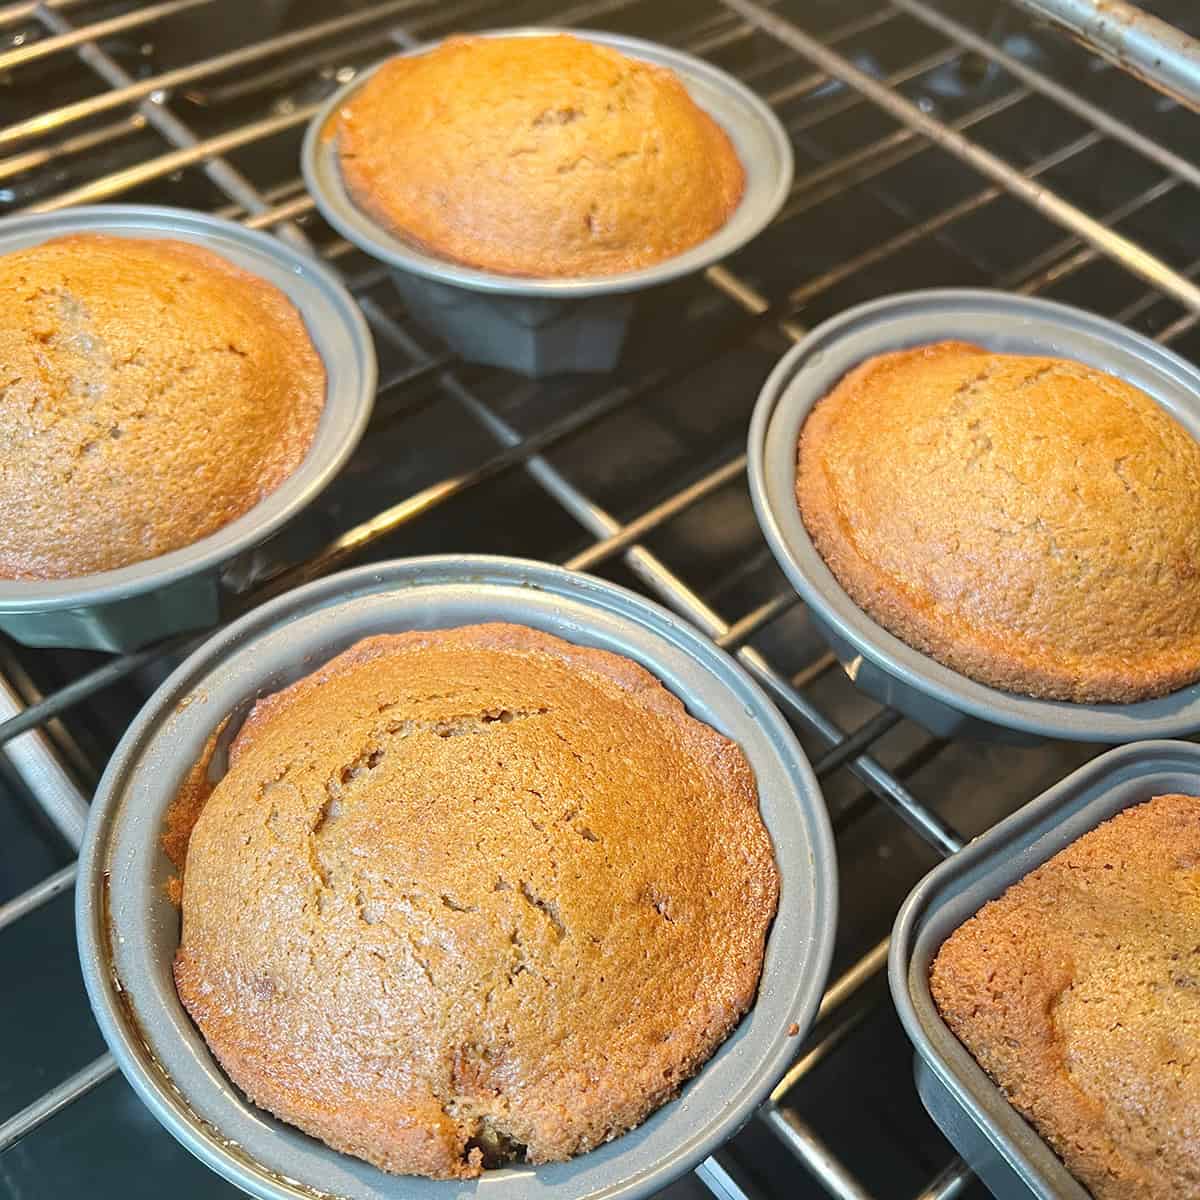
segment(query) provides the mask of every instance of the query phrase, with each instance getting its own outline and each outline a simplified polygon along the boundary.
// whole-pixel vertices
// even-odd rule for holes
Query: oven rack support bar
[[[1183,277],[1157,256],[1118,233],[984,147],[957,132],[784,17],[757,0],[721,0],[730,9],[835,78],[864,95],[886,113],[936,144],[1051,220],[1097,248],[1189,310],[1200,311],[1200,286]]]
[[[1200,188],[1200,163],[1188,159],[1155,141],[1147,135],[1029,65],[935,8],[925,0],[890,0],[892,6],[942,34],[958,45],[969,49],[1002,68],[1006,73],[1080,118],[1113,140],[1118,141],[1162,167],[1176,177]],[[1200,81],[1200,57],[1196,57],[1193,67]],[[1200,56],[1200,42],[1193,42],[1195,55]]]
[[[1020,7],[1062,29],[1100,56],[1138,77],[1194,110],[1200,110],[1200,41],[1159,18],[1124,0],[1012,0]]]

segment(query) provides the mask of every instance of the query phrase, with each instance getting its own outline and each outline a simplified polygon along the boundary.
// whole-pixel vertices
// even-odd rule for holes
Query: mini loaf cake
[[[465,1179],[511,1156],[543,1164],[587,1151],[631,1128],[675,1094],[732,1030],[754,999],[779,886],[772,848],[759,814],[753,773],[738,746],[697,720],[645,670],[627,659],[518,626],[493,624],[368,638],[286,690],[259,702],[232,746],[229,770],[204,804],[187,844],[176,982],[181,999],[228,1075],[254,1102],[327,1143],[392,1172]],[[170,822],[165,839],[179,853],[179,822]]]
[[[497,273],[534,276],[597,276],[643,268],[684,251],[721,229],[736,208],[744,188],[744,170],[724,130],[694,102],[673,72],[568,35],[505,38],[453,37],[425,54],[391,59],[341,108],[335,127],[342,175],[355,202],[375,220],[432,254]]]
[[[931,993],[949,1027],[1097,1200],[1176,1200],[1197,1195],[1200,1183],[1200,797],[1166,795],[1127,810],[1075,842],[982,909],[945,942],[930,972]]]
[[[0,256],[0,445],[0,577],[22,579],[70,578],[135,563],[193,543],[248,511],[292,473],[308,452],[324,405],[325,370],[299,315],[281,291],[203,248],[179,241],[80,233]]]
[[[966,343],[946,342],[881,355],[852,370],[812,411],[800,432],[796,493],[800,514],[821,556],[853,600],[894,635],[977,681],[1010,691],[1080,702],[1129,702],[1163,694],[1200,679],[1200,443],[1138,387],[1078,362],[992,353]]]

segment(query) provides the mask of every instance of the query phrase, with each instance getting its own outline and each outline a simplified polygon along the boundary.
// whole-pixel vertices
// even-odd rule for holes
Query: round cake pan
[[[930,991],[929,971],[945,939],[979,909],[1086,833],[1128,807],[1168,793],[1200,794],[1200,745],[1160,740],[1121,747],[1094,759],[937,867],[918,884],[899,911],[890,947],[889,982],[900,1020],[915,1048],[914,1071],[921,1100],[942,1131],[995,1196],[1015,1200],[1087,1200],[1088,1195],[1037,1132],[1021,1116],[943,1021]]]
[[[223,1075],[176,997],[171,968],[179,937],[179,916],[164,890],[173,869],[160,848],[164,813],[185,774],[214,730],[233,715],[221,738],[227,742],[255,699],[304,675],[368,634],[500,620],[533,626],[575,643],[605,648],[637,660],[686,702],[691,713],[738,741],[752,765],[781,877],[780,906],[769,935],[758,1000],[731,1037],[677,1098],[631,1132],[568,1163],[487,1171],[478,1188],[494,1200],[637,1198],[654,1192],[712,1152],[745,1122],[789,1064],[815,1015],[828,971],[835,929],[836,869],[832,833],[818,786],[792,732],[755,683],[725,653],[668,611],[609,583],[542,564],[501,558],[444,556],[373,565],[310,584],[264,605],[215,635],[161,686],[126,733],[100,783],[80,857],[76,899],[77,932],[84,979],[100,1028],[127,1078],[158,1119],[206,1165],[263,1200],[323,1196],[360,1200],[444,1200],[475,1187],[390,1175],[326,1147],[252,1106]]]
[[[126,651],[173,633],[216,623],[219,615],[219,572],[223,564],[264,540],[320,494],[352,454],[371,413],[377,379],[373,341],[358,306],[333,274],[313,258],[270,235],[246,229],[233,222],[187,210],[141,205],[102,205],[7,220],[0,229],[0,256],[63,235],[88,232],[143,238],[173,238],[202,246],[281,289],[296,307],[323,362],[327,377],[325,404],[313,443],[304,461],[273,493],[233,522],[193,544],[129,566],[77,578],[41,581],[0,580],[0,629],[26,644]]]
[[[739,81],[705,61],[656,43],[613,33],[587,30],[525,27],[490,31],[479,36],[510,37],[567,33],[673,70],[697,104],[718,121],[731,139],[746,172],[746,188],[738,208],[722,228],[695,247],[651,267],[621,274],[574,279],[517,277],[475,269],[427,254],[381,226],[356,207],[345,188],[338,165],[335,127],[338,110],[368,81],[378,64],[335,93],[312,119],[302,147],[304,180],[326,220],[358,248],[391,267],[397,285],[415,317],[443,338],[466,359],[538,376],[564,371],[604,371],[616,365],[633,308],[633,293],[699,271],[742,247],[768,225],[784,202],[792,181],[793,159],[789,136],[768,105]],[[438,44],[430,42],[405,53],[421,54]]]
[[[849,370],[870,357],[892,350],[949,339],[971,341],[992,351],[1069,358],[1109,372],[1141,388],[1200,440],[1200,370],[1175,354],[1113,322],[1062,304],[987,290],[945,289],[900,294],[852,308],[817,327],[782,359],[763,387],[751,420],[748,451],[751,494],[760,525],[779,564],[807,604],[813,621],[859,688],[941,735],[1007,740],[1049,737],[1110,743],[1187,735],[1200,730],[1200,683],[1160,698],[1129,704],[1082,704],[1040,699],[1001,691],[970,679],[902,642],[874,621],[843,590],[812,543],[799,514],[794,493],[798,436],[809,411]]]

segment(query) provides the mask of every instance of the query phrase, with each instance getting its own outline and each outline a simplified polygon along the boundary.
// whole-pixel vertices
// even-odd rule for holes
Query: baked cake
[[[670,1098],[719,1046],[754,1000],[778,890],[777,873],[750,766],[737,745],[687,714],[682,704],[641,666],[607,651],[581,648],[526,627],[488,624],[369,638],[284,691],[259,702],[232,745],[229,769],[203,805],[187,846],[182,889],[182,937],[174,972],[180,997],[227,1074],[255,1103],[329,1144],[392,1172],[467,1179],[512,1156],[543,1164],[587,1151],[633,1127]],[[168,822],[167,843],[180,852],[179,822]]]
[[[719,230],[736,209],[744,188],[744,170],[726,133],[690,96],[673,72],[570,35],[517,37],[452,37],[428,52],[388,60],[341,108],[335,123],[339,167],[352,198],[371,218],[433,255],[498,273],[527,276],[600,276],[647,267],[686,250]]]
[[[191,544],[245,513],[291,475],[309,451],[324,404],[325,370],[297,311],[280,290],[204,248],[178,240],[78,233],[0,256],[0,431],[0,579],[48,579],[80,576],[132,564]]]
[[[1178,1200],[1200,1189],[1200,797],[1165,795],[1126,810],[1075,842],[1010,888],[951,935],[934,962],[929,980],[934,999],[949,1027],[1097,1200]]]
[[[894,635],[975,680],[1009,691],[1080,702],[1128,702],[1166,694],[1200,678],[1200,442],[1143,391],[1111,374],[1068,360],[994,353],[956,341],[882,354],[852,370],[809,414],[799,440],[796,496],[801,516],[818,551],[851,599]]]

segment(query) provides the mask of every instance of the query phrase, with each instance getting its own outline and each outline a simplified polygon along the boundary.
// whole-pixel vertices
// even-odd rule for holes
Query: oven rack
[[[805,4],[738,0],[670,6],[681,19],[655,36],[717,60],[754,41],[760,52],[739,74],[780,110],[793,137],[803,140],[854,111],[871,110],[888,118],[889,130],[846,153],[800,169],[779,223],[798,222],[924,156],[955,164],[974,180],[966,194],[847,257],[781,289],[734,262],[709,268],[703,284],[722,313],[719,333],[611,379],[576,380],[559,411],[529,429],[511,418],[493,377],[424,347],[380,284],[384,275],[320,225],[298,175],[264,186],[254,183],[245,152],[303,128],[320,99],[279,102],[267,112],[225,127],[180,116],[181,96],[199,90],[213,108],[240,105],[257,90],[285,88],[343,54],[357,64],[448,29],[513,23],[512,6],[484,0],[437,5],[418,0],[357,5],[347,12],[139,78],[112,50],[113,39],[137,38],[211,0],[98,7],[89,0],[22,1],[0,7],[0,79],[72,58],[98,90],[0,126],[0,198],[13,211],[34,212],[121,198],[190,170],[202,173],[221,213],[316,250],[344,270],[380,344],[400,365],[382,374],[378,420],[402,420],[423,406],[449,400],[492,444],[469,468],[426,484],[337,534],[313,553],[266,573],[233,599],[238,610],[344,564],[508,472],[524,472],[544,498],[574,520],[588,544],[563,561],[576,570],[620,569],[736,656],[807,738],[819,778],[853,777],[855,791],[837,815],[841,829],[866,807],[879,806],[941,856],[955,852],[965,838],[907,782],[952,744],[926,735],[889,767],[873,751],[903,720],[885,707],[849,727],[825,710],[812,694],[836,669],[831,654],[814,652],[798,671],[761,647],[765,635],[802,606],[786,586],[734,616],[717,610],[695,582],[648,545],[658,533],[744,482],[745,455],[736,452],[632,515],[611,513],[553,460],[554,452],[620,412],[699,377],[721,356],[757,342],[780,351],[803,334],[808,314],[852,282],[934,242],[959,252],[957,228],[1004,201],[1017,200],[1059,231],[1054,239],[1005,271],[985,270],[991,283],[1026,293],[1058,292],[1103,266],[1140,281],[1135,295],[1111,315],[1128,322],[1152,320],[1157,340],[1195,352],[1200,309],[1199,261],[1170,262],[1118,228],[1179,190],[1200,187],[1200,166],[1144,128],[1069,86],[1020,50],[1020,37],[1001,40],[926,0],[849,5],[850,19],[808,28]],[[0,741],[12,766],[70,848],[78,847],[88,809],[71,712],[197,641],[187,636],[94,666],[43,696],[16,651],[2,652]],[[862,1003],[886,963],[886,937],[859,953],[830,983],[814,1033],[757,1117],[825,1193],[850,1200],[873,1194],[790,1102],[816,1067],[850,1041],[871,1007]],[[1200,73],[1195,42],[1164,25],[1133,59],[1095,25],[1097,4],[1023,0],[1116,57],[1187,103]],[[1048,182],[1061,167],[1103,145],[1116,144],[1147,166],[1152,182],[1107,208],[1079,203]],[[1042,102],[1071,115],[1075,134],[1023,162],[1010,161],[974,134],[1001,113]],[[0,1123],[1,1153],[113,1075],[116,1066],[106,1053]],[[937,73],[968,68],[1004,79],[982,103],[948,117],[911,96],[910,85]],[[861,36],[896,22],[922,28],[935,48],[913,60],[878,70],[847,50]],[[588,4],[520,4],[523,19],[569,26],[620,24],[653,0],[594,0]],[[696,1170],[709,1192],[726,1200],[762,1196],[764,1187],[723,1150]],[[21,190],[102,151],[133,139],[153,150],[67,186]],[[75,868],[69,864],[0,906],[0,933],[72,887]],[[917,1194],[920,1200],[948,1200],[972,1186],[967,1166],[950,1155]],[[817,102],[793,116],[785,112],[798,98]]]

